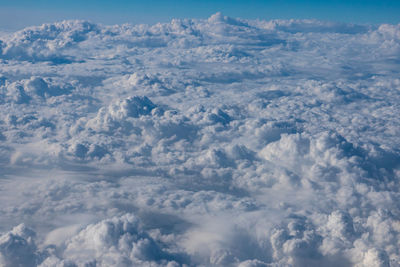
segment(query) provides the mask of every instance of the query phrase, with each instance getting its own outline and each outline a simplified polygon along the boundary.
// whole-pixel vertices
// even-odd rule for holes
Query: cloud
[[[396,266],[400,263],[398,196],[400,171],[399,124],[400,81],[398,77],[399,61],[399,25],[359,25],[330,23],[311,20],[282,20],[262,21],[235,19],[218,13],[205,20],[187,19],[152,25],[127,25],[104,26],[82,21],[66,21],[32,27],[0,36],[0,199],[1,205],[0,265],[9,266],[133,266],[176,266],[195,265],[218,266]]]

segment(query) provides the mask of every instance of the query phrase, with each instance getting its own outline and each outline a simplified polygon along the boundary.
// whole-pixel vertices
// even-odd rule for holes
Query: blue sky
[[[127,0],[71,0],[67,1],[53,0],[0,0],[0,29],[18,29],[28,25],[67,19],[85,19],[106,24],[127,23],[147,23],[166,22],[173,18],[205,18],[219,11],[228,16],[255,19],[253,18],[268,19],[311,18],[323,20],[359,23],[400,23],[400,0],[328,0],[324,1],[312,0],[228,0],[149,0],[145,1]]]

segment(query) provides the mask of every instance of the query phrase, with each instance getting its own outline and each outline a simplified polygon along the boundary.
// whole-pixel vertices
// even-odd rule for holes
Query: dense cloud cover
[[[18,32],[0,35],[0,233],[0,266],[241,266],[400,266],[400,75],[400,25],[353,25],[304,20],[251,21],[229,18],[218,13],[205,20],[174,20],[167,24],[102,26],[83,21],[68,21],[27,28]]]

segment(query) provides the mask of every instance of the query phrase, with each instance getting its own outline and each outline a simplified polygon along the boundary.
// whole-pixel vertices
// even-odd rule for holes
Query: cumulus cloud
[[[36,266],[40,260],[40,253],[38,253],[38,250],[34,241],[35,236],[35,232],[28,228],[24,224],[20,224],[12,229],[11,231],[1,235],[0,240],[0,262],[2,266]]]
[[[66,248],[64,252],[65,257],[79,264],[97,264],[101,266],[120,266],[143,265],[149,265],[153,262],[159,261],[163,265],[167,265],[170,258],[173,265],[173,256],[163,252],[157,243],[144,231],[140,229],[139,223],[133,214],[128,214],[118,218],[116,217],[102,221],[96,224],[90,225],[66,242]]]
[[[222,266],[400,266],[399,186],[400,164],[399,138],[400,134],[399,25],[356,25],[304,20],[257,21],[231,18],[218,13],[205,20],[188,19],[150,25],[99,25],[84,21],[66,21],[36,26],[0,36],[0,203],[0,265],[5,266]]]

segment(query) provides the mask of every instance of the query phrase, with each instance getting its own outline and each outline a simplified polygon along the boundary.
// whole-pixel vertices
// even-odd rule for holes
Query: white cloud
[[[328,23],[310,20],[250,21],[230,18],[218,13],[205,20],[176,20],[163,24],[102,26],[83,21],[68,21],[27,28],[20,32],[0,35],[0,199],[1,205],[0,266],[80,266],[88,263],[103,266],[172,266],[189,265],[276,266],[396,266],[400,264],[400,233],[398,195],[400,172],[400,136],[399,25],[359,25]]]

